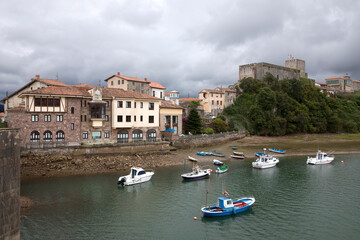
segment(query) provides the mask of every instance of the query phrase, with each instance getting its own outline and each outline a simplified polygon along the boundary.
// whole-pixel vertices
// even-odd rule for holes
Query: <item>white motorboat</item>
[[[118,184],[125,186],[132,185],[149,181],[154,174],[154,171],[152,170],[145,170],[139,167],[132,167],[129,175],[119,177],[118,182]]]
[[[277,166],[276,165],[279,161],[279,159],[267,154],[263,155],[262,155],[254,162],[252,162],[252,166],[253,168],[264,169],[269,168]]]
[[[326,153],[319,150],[318,151],[315,157],[308,157],[307,162],[305,163],[313,165],[323,164],[326,164],[331,163],[334,159],[335,157],[333,155],[329,155]]]
[[[197,162],[199,160],[193,157],[189,156],[188,156],[188,158],[190,161]]]
[[[209,176],[211,176],[210,175],[212,171],[211,169],[202,169],[198,166],[194,166],[196,167],[193,167],[193,171],[188,173],[182,174],[181,177],[186,180],[193,180],[205,178]]]

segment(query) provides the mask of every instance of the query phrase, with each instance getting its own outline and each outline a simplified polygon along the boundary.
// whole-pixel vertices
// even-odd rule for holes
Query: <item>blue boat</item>
[[[197,155],[205,156],[209,156],[212,155],[211,152],[197,152]]]
[[[278,149],[270,148],[269,147],[269,151],[277,153],[279,153],[283,154],[287,151]]]
[[[255,156],[257,156],[258,157],[268,155],[266,153],[256,152],[255,151]]]
[[[224,165],[224,163],[218,160],[214,159],[213,161],[214,165],[216,165],[220,166]]]
[[[225,154],[224,153],[214,152],[208,152],[212,154],[210,155],[221,157],[225,157]]]
[[[237,150],[237,147],[235,146],[232,147],[233,150]]]
[[[211,217],[224,216],[228,215],[235,214],[245,211],[251,207],[255,202],[255,198],[245,198],[239,199],[232,201],[232,199],[228,197],[219,197],[218,200],[217,205],[206,207],[200,208],[203,213],[204,217]]]

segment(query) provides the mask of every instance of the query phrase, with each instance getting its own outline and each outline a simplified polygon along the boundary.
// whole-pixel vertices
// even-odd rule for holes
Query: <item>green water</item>
[[[101,175],[34,180],[22,183],[21,193],[34,199],[36,205],[21,218],[21,239],[360,239],[360,155],[336,155],[333,163],[321,166],[310,166],[305,164],[307,157],[281,157],[280,162],[275,168],[260,170],[251,168],[251,160],[231,160],[223,161],[231,167],[228,173],[218,175],[214,173],[207,179],[185,182],[179,176],[185,171],[183,166],[160,168],[155,170],[155,174],[150,182],[123,188],[118,188],[116,183],[119,176],[128,174],[124,172],[114,175]],[[238,215],[218,218],[203,218],[200,209],[206,202],[206,191],[208,191],[207,202],[214,204],[224,189],[234,198],[252,196],[256,198],[255,204],[250,210]]]

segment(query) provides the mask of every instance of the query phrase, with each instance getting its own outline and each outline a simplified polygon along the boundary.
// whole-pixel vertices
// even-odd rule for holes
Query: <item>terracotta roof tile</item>
[[[80,84],[76,85],[72,85],[72,86],[80,89],[89,90],[95,88],[95,86],[87,84]]]
[[[70,86],[64,87],[54,86],[50,86],[48,87],[42,88],[30,91],[23,92],[21,95],[37,95],[60,96],[78,96],[91,97],[90,92],[89,94],[86,90],[82,90],[75,87]]]
[[[13,108],[8,108],[7,111],[25,111],[25,107],[15,107]]]
[[[167,101],[162,101],[160,107],[161,108],[167,108],[178,109],[182,109],[184,108],[180,106],[172,103],[173,102]]]
[[[113,75],[111,76],[104,80],[104,81],[108,81],[110,79],[114,77],[116,77],[120,79],[126,79],[124,80],[134,81],[146,83],[151,83],[145,79],[142,79],[134,77],[130,77],[122,75]]]
[[[143,99],[147,99],[160,100],[162,99],[158,98],[144,94],[132,91],[127,91],[122,89],[112,88],[102,88],[102,91],[103,97],[107,97],[124,98],[130,98]]]
[[[156,82],[150,82],[150,87],[154,88],[163,89],[167,89],[164,87],[160,84]]]
[[[220,94],[225,94],[221,91],[209,89],[204,89],[199,93],[204,92],[206,92]]]
[[[58,80],[50,79],[31,79],[33,80],[37,80],[46,84],[49,86],[68,86],[68,85]]]
[[[164,95],[166,96],[170,96],[170,92],[165,92]]]
[[[182,102],[199,101],[201,101],[197,98],[180,98],[179,101]]]

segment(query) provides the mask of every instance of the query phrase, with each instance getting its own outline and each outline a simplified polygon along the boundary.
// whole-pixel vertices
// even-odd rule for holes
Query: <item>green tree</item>
[[[186,121],[185,122],[184,127],[184,131],[187,135],[190,131],[193,134],[200,134],[201,132],[202,125],[202,121],[196,109],[195,108],[191,108],[188,116]]]
[[[217,133],[223,132],[227,132],[228,130],[228,125],[225,121],[220,118],[215,118],[217,119],[212,120],[210,124],[210,125],[214,130]]]

